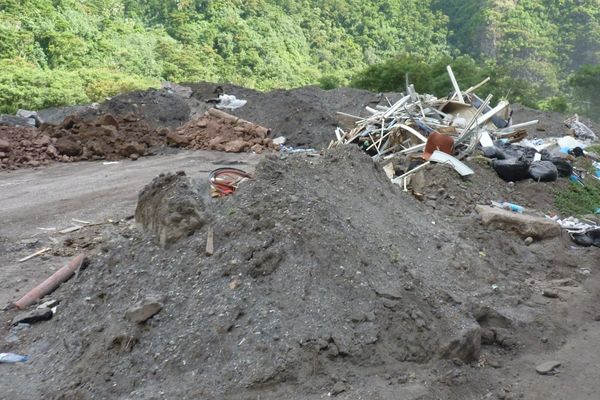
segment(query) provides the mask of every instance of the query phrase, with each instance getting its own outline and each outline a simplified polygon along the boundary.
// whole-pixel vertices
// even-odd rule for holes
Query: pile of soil
[[[271,130],[271,137],[284,136],[287,140],[286,145],[296,147],[304,147],[320,149],[327,146],[335,136],[333,132],[337,126],[349,123],[348,119],[338,116],[337,111],[362,116],[366,115],[365,106],[373,106],[385,100],[383,96],[359,89],[345,88],[326,90],[313,86],[288,90],[275,90],[263,93],[229,84],[198,83],[189,85],[194,93],[188,101],[192,110],[192,114],[203,114],[208,106],[204,101],[218,97],[214,90],[220,86],[225,93],[233,95],[240,99],[247,100],[247,104],[242,107],[228,112],[266,127]]]
[[[94,119],[102,115],[107,114],[113,115],[116,118],[126,118],[133,114],[138,119],[143,121],[150,128],[154,129],[179,127],[190,119],[190,109],[185,100],[181,97],[166,90],[150,89],[149,90],[126,93],[116,96],[100,104],[84,113],[80,114],[82,118]]]
[[[559,210],[554,203],[556,193],[569,188],[570,182],[568,178],[560,178],[553,182],[537,182],[531,179],[508,183],[503,181],[499,178],[487,159],[480,155],[466,159],[467,164],[474,170],[474,175],[464,178],[448,165],[437,164],[431,165],[415,175],[412,179],[412,184],[419,199],[427,206],[437,210],[446,215],[456,217],[470,214],[475,215],[474,207],[478,204],[490,205],[491,201],[512,203],[550,215],[559,214]]]
[[[25,167],[36,167],[48,164],[56,160],[63,160],[55,145],[56,139],[53,140],[50,136],[41,132],[34,128],[18,127],[10,127],[0,126],[0,169],[7,169],[12,170]]]
[[[567,244],[556,238],[539,247],[526,247],[518,237],[480,228],[473,217],[451,222],[444,213],[429,208],[390,183],[382,170],[357,148],[348,146],[327,151],[320,158],[295,155],[285,158],[268,156],[258,166],[254,180],[244,183],[231,197],[211,200],[206,182],[196,182],[183,173],[159,175],[140,195],[135,220],[143,230],[123,229],[116,235],[105,232],[102,244],[89,253],[90,264],[74,284],[63,285],[54,296],[62,300],[58,314],[41,328],[30,331],[25,342],[7,350],[29,349],[32,373],[42,377],[44,398],[127,398],[152,399],[161,391],[170,397],[235,399],[260,398],[318,399],[329,392],[350,398],[390,398],[394,393],[409,396],[416,387],[424,398],[483,398],[498,379],[491,375],[487,382],[477,377],[478,369],[460,366],[525,346],[539,347],[539,330],[551,331],[542,306],[529,301],[536,288],[523,283],[536,273],[546,274],[548,266],[572,263]],[[205,256],[208,230],[214,231],[214,256]],[[593,257],[579,255],[578,266],[590,267]],[[141,324],[130,320],[146,311],[151,318]],[[469,373],[476,384],[461,390]]]
[[[564,122],[567,119],[572,116],[555,112],[536,110],[519,104],[510,104],[513,111],[513,124],[526,122],[534,120],[540,121],[535,128],[528,129],[529,134],[529,138],[537,138],[560,137],[567,135],[572,135],[570,130]],[[596,132],[595,124],[588,118],[580,117],[580,121]]]
[[[64,161],[97,160],[103,159],[112,160],[130,157],[134,159],[149,154],[153,149],[166,145],[166,129],[158,130],[150,127],[133,114],[116,118],[108,113],[95,119],[81,118],[74,116],[68,117],[58,126],[45,124],[40,128],[42,133],[52,138],[59,154],[67,157]]]
[[[167,141],[169,145],[194,149],[203,149],[238,153],[243,152],[254,152],[258,154],[266,150],[274,150],[278,147],[272,143],[272,139],[267,137],[270,133],[268,129],[250,122],[241,119],[216,109],[210,109],[201,118],[190,121],[178,129],[167,134]]]

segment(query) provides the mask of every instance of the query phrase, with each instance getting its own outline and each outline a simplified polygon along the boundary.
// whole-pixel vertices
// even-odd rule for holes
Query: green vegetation
[[[600,181],[593,179],[587,179],[585,187],[578,183],[571,183],[568,189],[561,191],[556,197],[556,204],[558,208],[564,216],[574,215],[579,216],[587,214],[593,214],[600,206]]]
[[[29,108],[94,101],[121,91],[158,85],[162,81],[226,81],[260,89],[318,84],[327,88],[350,84],[375,90],[403,89],[406,72],[419,91],[444,95],[449,89],[444,64],[452,63],[461,84],[467,86],[486,76],[492,76],[492,84],[485,88],[499,98],[508,94],[511,100],[547,110],[576,111],[592,116],[600,115],[600,104],[592,97],[600,88],[600,10],[596,0],[522,0],[518,2],[489,0],[222,0],[3,0],[0,5],[0,112],[11,112],[20,107]]]

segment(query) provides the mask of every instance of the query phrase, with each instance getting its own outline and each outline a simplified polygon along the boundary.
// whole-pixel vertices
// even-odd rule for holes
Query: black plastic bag
[[[509,182],[513,182],[523,180],[529,178],[529,162],[523,159],[508,159],[506,160],[494,160],[492,165],[499,177],[505,181]]]
[[[550,161],[556,166],[559,178],[560,177],[569,177],[571,176],[573,172],[573,168],[570,162],[566,160],[559,158],[552,158],[548,160]]]
[[[588,247],[593,246],[600,247],[600,229],[595,229],[582,234],[578,233],[572,234],[572,238],[575,243],[581,246]]]
[[[531,178],[537,181],[546,182],[551,182],[556,180],[558,176],[558,171],[556,166],[550,161],[536,161],[530,164],[529,170],[529,174]]]

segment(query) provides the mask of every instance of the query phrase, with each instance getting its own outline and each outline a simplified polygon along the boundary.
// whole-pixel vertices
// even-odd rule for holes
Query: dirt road
[[[37,170],[27,169],[0,173],[0,306],[4,305],[30,286],[61,265],[66,259],[49,251],[45,256],[32,259],[23,263],[16,261],[39,249],[55,245],[67,237],[57,232],[75,224],[72,218],[96,223],[117,220],[133,215],[139,190],[161,172],[174,172],[182,169],[189,175],[199,179],[206,178],[211,170],[226,165],[239,164],[242,169],[251,170],[261,157],[253,154],[237,154],[203,151],[186,151],[175,154],[141,158],[137,161],[123,160],[117,163],[95,162],[83,162],[54,165]]]

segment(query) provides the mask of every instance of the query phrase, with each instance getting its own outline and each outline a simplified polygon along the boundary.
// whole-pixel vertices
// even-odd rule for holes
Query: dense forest
[[[595,116],[600,109],[593,96],[600,88],[600,8],[596,0],[222,0],[1,0],[0,5],[0,112],[12,112],[18,108],[35,109],[52,105],[92,102],[121,91],[160,85],[160,81],[226,81],[261,89],[319,84],[327,88],[347,84],[374,90],[402,90],[406,73],[420,91],[443,95],[449,89],[444,64],[453,63],[461,84],[469,85],[486,76],[492,76],[494,83],[488,89],[498,96],[504,96],[539,108],[582,112]]]

